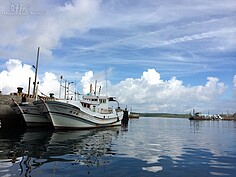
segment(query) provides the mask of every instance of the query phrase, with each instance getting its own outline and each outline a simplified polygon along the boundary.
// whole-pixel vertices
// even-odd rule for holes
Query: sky
[[[94,84],[97,79],[97,87],[102,86],[102,94],[107,94],[111,96],[116,96],[121,106],[137,112],[148,112],[189,113],[194,109],[201,112],[215,114],[236,112],[236,0],[230,0],[164,0],[57,0],[13,0],[0,2],[0,90],[4,94],[15,92],[17,87],[24,87],[23,92],[27,93],[30,76],[33,83],[35,70],[32,66],[36,64],[37,48],[40,47],[38,75],[39,91],[45,94],[54,93],[58,98],[60,91],[60,83],[72,82],[69,87],[77,92],[85,94],[89,92],[90,84]],[[63,80],[59,79],[63,75]]]

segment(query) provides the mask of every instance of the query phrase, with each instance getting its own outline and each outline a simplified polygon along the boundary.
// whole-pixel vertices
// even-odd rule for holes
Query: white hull
[[[51,124],[51,122],[47,117],[40,113],[36,106],[32,105],[25,104],[21,105],[15,103],[15,104],[12,108],[17,114],[22,115],[23,118],[25,122],[28,127],[33,127],[50,126]]]
[[[55,129],[82,129],[95,128],[104,127],[117,126],[121,125],[121,120],[123,117],[123,112],[120,112],[116,114],[95,114],[93,111],[85,110],[84,111],[82,107],[75,106],[75,105],[64,102],[58,101],[42,101],[42,102],[45,106],[47,110],[47,112],[46,112],[50,118],[53,125]]]

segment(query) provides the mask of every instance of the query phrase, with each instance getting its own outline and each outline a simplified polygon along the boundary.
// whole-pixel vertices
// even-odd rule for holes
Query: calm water
[[[184,119],[144,118],[130,120],[128,127],[122,127],[108,128],[104,130],[98,129],[95,130],[58,132],[41,130],[28,130],[22,133],[18,133],[2,131],[0,133],[0,176],[67,176],[95,176],[110,177],[119,176],[126,177],[131,176],[150,177],[155,176],[162,177],[195,177],[220,176],[233,177],[236,173],[236,121],[191,121]]]

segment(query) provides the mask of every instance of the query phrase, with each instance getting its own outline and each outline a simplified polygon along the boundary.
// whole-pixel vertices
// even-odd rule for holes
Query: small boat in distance
[[[203,115],[201,112],[197,112],[192,115],[191,116],[189,119],[190,120],[211,120],[211,118],[208,118],[210,117]]]
[[[139,119],[139,114],[137,113],[130,113],[128,117],[132,119],[132,118],[135,119]]]
[[[131,118],[138,119],[139,119],[139,114],[134,112],[132,112],[132,108],[131,106],[128,117],[129,118],[133,119]]]
[[[191,116],[189,119],[190,120],[223,120],[223,117],[221,115],[217,115],[203,114],[201,112],[197,112],[192,115]]]
[[[123,117],[123,110],[120,109],[119,104],[114,97],[95,95],[89,94],[84,96],[78,100],[72,100],[68,99],[64,100],[39,100],[33,102],[36,107],[44,107],[43,113],[47,115],[51,121],[55,129],[82,129],[95,128],[104,127],[117,126],[121,125],[121,121]],[[109,107],[109,102],[117,102],[118,104],[117,108]]]

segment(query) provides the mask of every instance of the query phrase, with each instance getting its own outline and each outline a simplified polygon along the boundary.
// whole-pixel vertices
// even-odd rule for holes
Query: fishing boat
[[[62,85],[60,83],[60,88],[59,99],[54,99],[52,92],[50,95],[50,100],[44,99],[37,100],[38,96],[37,92],[38,90],[37,74],[38,68],[39,50],[40,48],[38,47],[37,57],[35,71],[35,77],[33,93],[33,98],[35,98],[35,101],[33,101],[33,105],[26,102],[26,101],[19,104],[13,100],[14,103],[12,107],[17,113],[22,115],[28,127],[33,125],[38,126],[41,124],[53,124],[55,129],[81,129],[90,128],[105,127],[121,125],[121,121],[123,117],[123,111],[120,109],[118,101],[116,101],[115,97],[101,96],[101,85],[98,94],[96,94],[96,88],[97,80],[95,83],[95,91],[93,92],[91,83],[90,88],[90,93],[82,96],[82,100],[80,97],[78,100],[69,98],[70,94],[69,85],[75,82],[68,82],[65,79],[65,84],[64,88],[65,92],[64,99],[60,99],[61,89]],[[118,104],[116,109],[109,106],[108,102],[117,102]],[[63,78],[61,75],[61,81]],[[30,83],[29,86],[30,89]]]
[[[201,113],[201,112],[197,112],[192,115],[191,116],[189,119],[190,120],[211,120],[211,117],[207,115]]]
[[[28,102],[17,103],[14,99],[12,99],[13,103],[12,105],[11,103],[11,107],[17,114],[22,116],[28,128],[29,127],[35,127],[50,126],[52,125],[50,120],[41,112],[40,111],[37,107],[32,104]]]
[[[43,99],[32,102],[37,107],[44,107],[43,112],[51,121],[55,129],[83,129],[94,128],[105,127],[116,126],[121,125],[121,121],[123,117],[123,111],[120,109],[119,104],[114,97],[103,96],[90,94],[88,95],[83,95],[83,97],[78,100],[65,99],[63,100],[43,100]],[[109,102],[117,102],[118,104],[117,108],[109,107]]]
[[[223,120],[223,117],[221,115],[217,114],[213,115],[207,114],[202,114],[201,112],[197,112],[192,115],[191,116],[189,119],[190,120]]]

